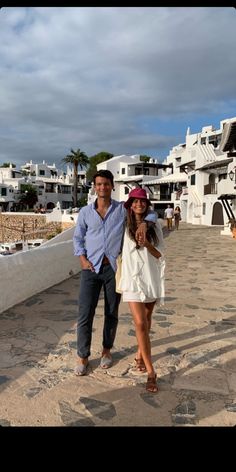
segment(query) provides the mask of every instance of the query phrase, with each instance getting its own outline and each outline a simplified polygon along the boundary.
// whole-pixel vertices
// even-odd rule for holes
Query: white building
[[[97,165],[97,169],[98,171],[102,169],[111,171],[114,176],[114,192],[111,197],[119,201],[123,201],[127,199],[127,195],[132,188],[137,186],[141,186],[151,178],[158,178],[158,176],[162,176],[163,169],[172,168],[168,165],[160,164],[152,158],[148,163],[140,160],[140,155],[119,155]],[[95,200],[96,196],[93,187],[89,193],[88,202]]]
[[[36,188],[37,191],[38,201],[35,208],[40,208],[53,209],[56,205],[58,201],[62,209],[66,209],[73,206],[73,171],[68,164],[66,173],[56,168],[55,164],[49,165],[44,161],[41,163],[35,164],[31,161],[22,166],[20,170],[16,170],[11,164],[9,168],[0,167],[0,206],[1,210],[8,211],[12,209],[17,208],[19,200],[21,196],[21,185],[28,184]],[[78,171],[78,199],[87,194],[86,179],[85,171]]]
[[[166,159],[160,164],[153,159],[147,163],[140,161],[140,155],[129,156],[125,155],[116,156],[97,165],[97,170],[106,169],[110,170],[114,176],[115,189],[113,197],[119,201],[126,200],[129,192],[133,187],[140,186],[146,189],[155,210],[162,216],[168,203],[173,207],[180,205],[182,216],[182,220],[193,224],[216,225],[227,225],[229,220],[236,216],[236,117],[220,121],[220,128],[217,130],[210,126],[203,127],[201,132],[190,134],[190,128],[187,129],[186,142],[173,147]],[[89,201],[93,201],[96,197],[94,189]]]
[[[236,207],[235,203],[236,201],[235,182],[230,179],[230,172],[235,170],[236,148],[236,118],[234,118],[220,121],[220,129],[216,130],[211,126],[207,126],[203,127],[201,132],[193,134],[188,130],[185,143],[174,147],[170,152],[166,159],[166,163],[172,163],[174,175],[178,171],[182,175],[186,174],[187,180],[187,185],[182,190],[179,196],[179,201],[174,199],[174,205],[177,204],[181,207],[183,219],[190,223],[196,224],[213,225],[227,225],[229,218],[234,218]]]

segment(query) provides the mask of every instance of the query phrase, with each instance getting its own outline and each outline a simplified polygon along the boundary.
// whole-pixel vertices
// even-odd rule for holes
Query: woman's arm
[[[157,233],[158,242],[157,247],[161,254],[161,256],[163,256],[165,251],[165,247],[163,235],[163,232],[161,224],[159,220],[157,220],[155,227],[156,235]]]
[[[147,249],[155,258],[159,259],[162,255],[148,240],[145,240],[144,244],[142,245],[147,248]]]

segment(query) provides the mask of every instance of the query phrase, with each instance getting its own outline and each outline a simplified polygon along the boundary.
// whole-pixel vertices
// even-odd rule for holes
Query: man
[[[167,220],[167,227],[169,231],[172,229],[172,219],[174,215],[174,211],[170,204],[168,204],[164,215]]]
[[[115,286],[116,259],[121,249],[126,213],[123,203],[111,199],[111,193],[114,187],[113,174],[107,170],[100,170],[93,177],[94,188],[98,198],[92,203],[82,208],[79,213],[73,239],[74,243],[74,254],[80,258],[81,272],[79,303],[79,313],[77,327],[77,347],[78,361],[75,371],[75,375],[85,375],[87,371],[92,335],[92,326],[101,288],[104,287],[104,297],[105,305],[104,310],[103,345],[100,367],[106,369],[112,366],[112,359],[110,351],[113,346],[118,322],[118,311],[121,295],[116,293]],[[138,236],[142,238],[146,231],[147,223],[142,223],[138,230]],[[156,214],[151,211],[145,219],[156,223]]]

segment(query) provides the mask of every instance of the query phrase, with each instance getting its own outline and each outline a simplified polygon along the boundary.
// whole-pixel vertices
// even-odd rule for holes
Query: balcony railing
[[[182,187],[182,194],[184,195],[188,195],[188,187]]]
[[[206,184],[208,185],[204,185],[204,195],[213,194],[217,194],[217,184]]]
[[[171,194],[165,193],[155,193],[155,191],[151,197],[152,200],[165,201],[171,201]]]

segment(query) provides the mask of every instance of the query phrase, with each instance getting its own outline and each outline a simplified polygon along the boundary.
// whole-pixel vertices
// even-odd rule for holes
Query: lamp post
[[[24,251],[28,250],[28,242],[26,238],[26,226],[25,221],[23,216],[22,223],[22,250]]]
[[[28,191],[29,190],[25,190],[25,195],[27,199]],[[29,207],[27,203],[26,207],[28,211],[28,209]]]

